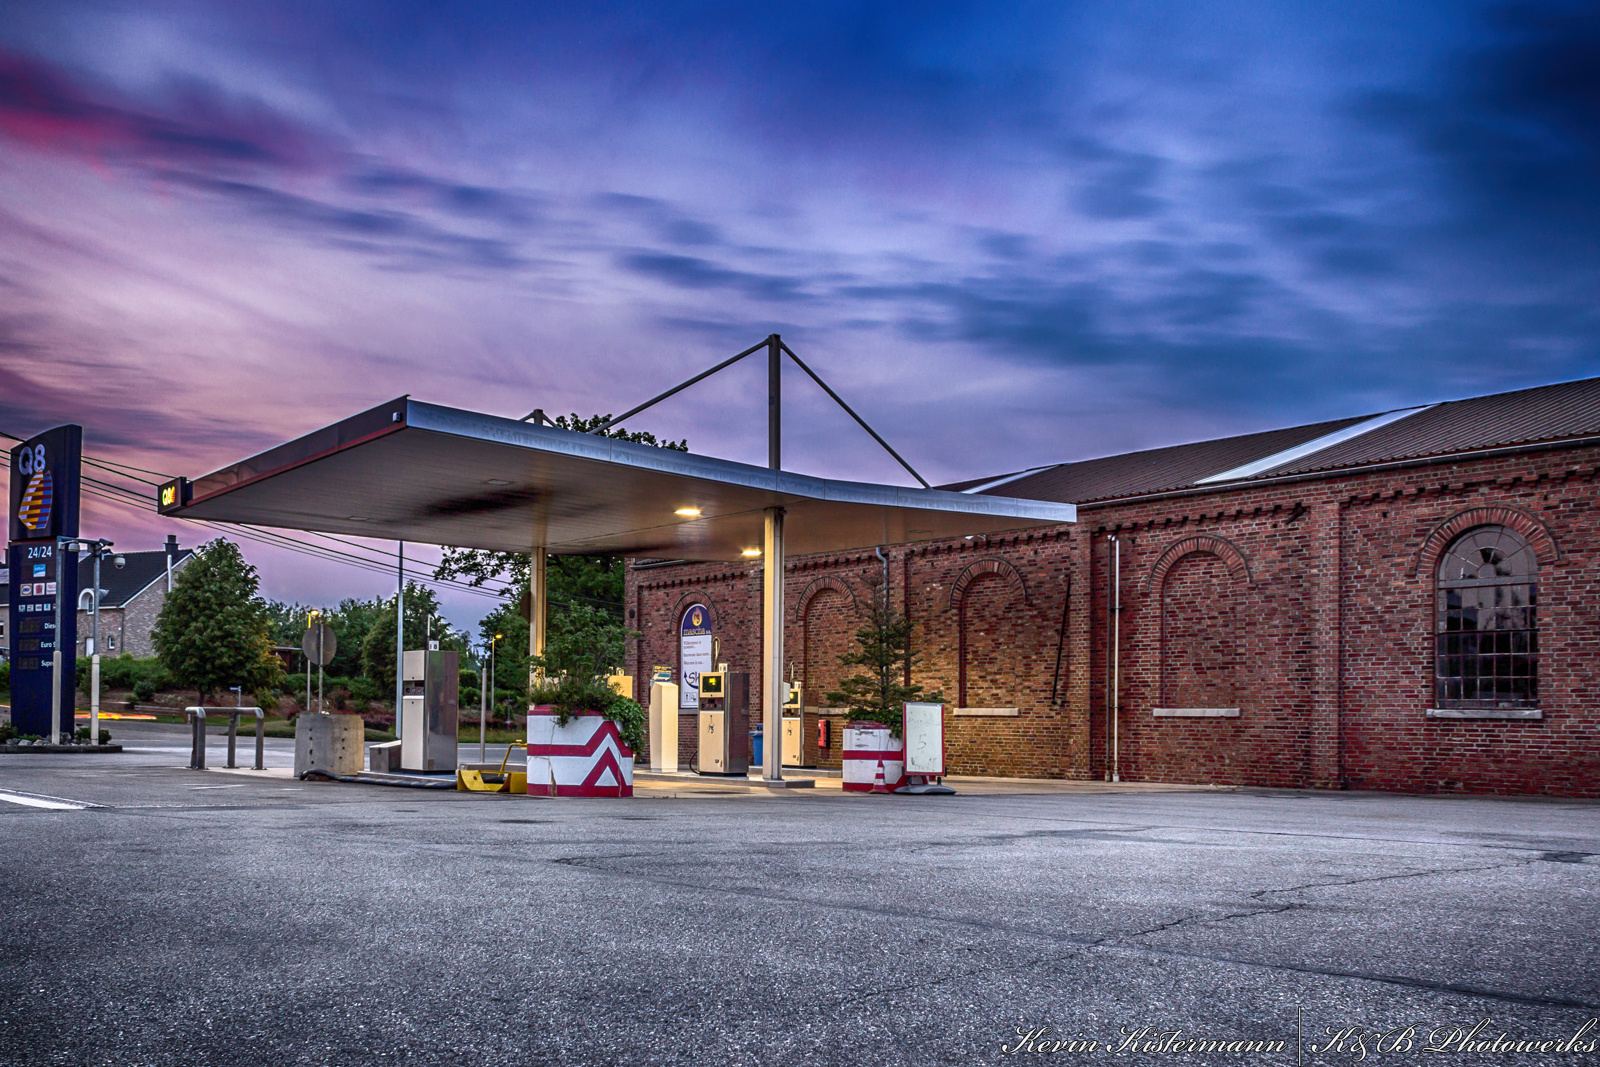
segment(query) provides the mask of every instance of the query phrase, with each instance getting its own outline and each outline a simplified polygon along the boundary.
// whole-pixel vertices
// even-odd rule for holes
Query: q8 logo
[[[18,471],[24,475],[29,475],[45,470],[46,464],[45,445],[41,443],[30,448],[26,447],[21,450],[18,456]]]

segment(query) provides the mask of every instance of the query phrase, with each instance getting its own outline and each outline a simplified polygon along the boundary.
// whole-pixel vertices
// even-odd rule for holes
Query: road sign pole
[[[402,737],[402,715],[404,687],[403,676],[404,626],[404,540],[397,542],[397,605],[396,628],[396,684],[394,709],[396,738]]]
[[[55,622],[52,663],[51,724],[49,743],[60,744],[63,655],[62,643],[63,627],[62,593],[65,587],[63,580],[64,574],[63,562],[65,555],[58,537],[53,546],[53,555],[55,586],[54,610]]]
[[[60,713],[62,673],[62,658],[61,651],[58,647],[52,652],[51,724],[49,744],[60,744]]]
[[[93,563],[92,618],[93,639],[92,643],[90,691],[90,744],[99,744],[100,684],[100,672],[101,654],[99,624],[99,614],[101,590],[101,562],[106,550],[103,544],[96,543],[94,547]]]

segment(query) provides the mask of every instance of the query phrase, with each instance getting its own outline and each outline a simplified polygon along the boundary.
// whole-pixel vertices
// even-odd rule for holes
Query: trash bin
[[[752,766],[759,767],[764,767],[763,756],[763,742],[764,728],[758,727],[751,730],[750,735],[751,740]]]

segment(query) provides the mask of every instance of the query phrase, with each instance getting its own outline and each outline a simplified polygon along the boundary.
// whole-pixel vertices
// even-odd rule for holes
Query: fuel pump
[[[699,678],[699,750],[696,769],[702,774],[747,776],[750,762],[749,711],[749,674],[745,672],[729,672],[719,663],[719,671],[702,673]]]
[[[782,750],[781,755],[783,765],[797,767],[807,766],[804,756],[804,709],[802,688],[794,683],[795,665],[791,664],[786,698],[782,708],[781,731]]]
[[[414,650],[404,652],[402,665],[401,766],[404,770],[426,772],[454,772],[457,766],[458,720],[458,653],[453,651]]]

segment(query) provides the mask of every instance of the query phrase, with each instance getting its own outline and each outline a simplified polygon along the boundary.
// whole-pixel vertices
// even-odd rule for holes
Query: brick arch
[[[812,600],[823,591],[828,590],[839,592],[848,596],[854,609],[859,611],[860,607],[859,599],[849,584],[839,577],[832,575],[826,575],[813,580],[803,589],[796,601],[796,618],[803,620]]]
[[[1253,586],[1253,580],[1246,557],[1238,547],[1226,539],[1212,534],[1193,534],[1177,541],[1164,550],[1141,586],[1141,592],[1147,593],[1162,586],[1170,569],[1183,557],[1195,553],[1208,553],[1219,557],[1224,563],[1231,577],[1247,586]]]
[[[989,575],[997,575],[1009,582],[1026,605],[1029,600],[1026,584],[1021,572],[1009,561],[998,557],[990,557],[975,561],[964,569],[952,585],[947,606],[959,608],[970,585],[979,578]]]
[[[1416,578],[1428,578],[1443,552],[1458,536],[1475,527],[1487,525],[1505,526],[1517,532],[1529,542],[1541,567],[1548,566],[1560,560],[1557,543],[1547,527],[1534,515],[1520,508],[1503,504],[1471,507],[1456,513],[1435,527],[1425,540],[1416,557],[1414,571]]]
[[[684,612],[690,604],[697,602],[703,603],[711,612],[713,624],[720,618],[720,611],[716,599],[702,592],[688,592],[680,596],[673,609],[672,621],[672,639],[676,643],[681,633],[681,627]]]

